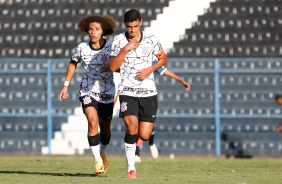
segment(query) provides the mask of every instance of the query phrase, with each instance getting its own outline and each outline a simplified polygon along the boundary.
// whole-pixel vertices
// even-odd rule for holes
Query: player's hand
[[[64,86],[60,92],[59,96],[59,100],[62,101],[62,99],[67,99],[68,97],[67,93],[68,89],[68,86]]]
[[[143,69],[137,72],[137,75],[136,75],[139,79],[144,80],[148,77],[149,77],[152,72],[153,72],[151,68],[147,68]]]
[[[138,47],[139,45],[139,41],[135,39],[133,39],[123,48],[127,50],[125,51],[129,51],[134,49]]]
[[[190,86],[189,83],[188,83],[185,81],[182,82],[182,83],[185,87],[186,91],[189,91],[190,90]]]
[[[277,126],[274,132],[277,133],[280,131],[281,126]]]

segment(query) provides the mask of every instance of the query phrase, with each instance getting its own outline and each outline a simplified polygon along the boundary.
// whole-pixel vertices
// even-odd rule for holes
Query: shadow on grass
[[[79,177],[107,177],[107,175],[90,174],[76,173],[52,173],[36,172],[20,171],[0,171],[0,174],[25,174],[36,175],[40,175],[57,176],[62,176]]]

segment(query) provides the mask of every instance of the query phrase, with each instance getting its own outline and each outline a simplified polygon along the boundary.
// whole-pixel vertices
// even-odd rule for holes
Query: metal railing
[[[238,67],[228,68],[221,67],[222,63],[227,62],[231,63],[240,62],[250,62],[255,63],[260,62],[264,63],[274,61],[282,63],[282,58],[200,58],[202,59],[194,58],[169,58],[167,63],[180,62],[212,62],[214,65],[204,69],[191,67],[185,68],[169,68],[174,72],[178,74],[182,73],[195,74],[210,74],[214,76],[214,113],[208,114],[158,114],[158,117],[179,118],[179,117],[196,118],[214,118],[215,126],[215,145],[216,155],[221,155],[221,143],[220,134],[221,118],[282,118],[280,114],[225,114],[221,113],[221,104],[220,100],[221,88],[220,77],[224,74],[262,74],[260,75],[269,74],[281,74],[281,67],[267,67],[257,68],[253,66],[242,68]],[[66,62],[67,64],[68,59],[20,58],[8,58],[4,59],[0,59],[0,76],[8,74],[18,75],[19,74],[41,74],[46,75],[46,111],[39,113],[35,113],[3,112],[1,106],[0,111],[0,117],[47,117],[47,141],[50,155],[52,152],[51,147],[51,143],[53,132],[53,117],[66,117],[74,114],[70,113],[60,113],[52,112],[52,81],[52,75],[57,74],[65,75],[66,68],[54,68],[53,64],[57,62]],[[12,67],[13,64],[31,63],[43,63],[42,67],[34,69],[30,68],[26,69],[23,67]],[[78,69],[77,72],[82,73],[82,69]]]

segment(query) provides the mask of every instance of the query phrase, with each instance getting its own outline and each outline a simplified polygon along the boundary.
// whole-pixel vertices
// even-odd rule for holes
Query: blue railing
[[[212,74],[214,77],[214,113],[208,114],[158,114],[158,117],[164,117],[177,118],[181,117],[194,118],[214,118],[215,124],[215,145],[216,155],[221,155],[221,141],[220,137],[221,133],[220,130],[221,124],[220,122],[221,118],[281,118],[281,114],[238,114],[234,115],[230,114],[221,114],[220,97],[221,92],[220,83],[220,75],[225,74],[230,74],[234,73],[239,74],[281,74],[281,67],[257,68],[253,67],[249,68],[239,68],[241,67],[227,68],[221,67],[221,63],[227,62],[231,63],[244,61],[247,62],[263,62],[276,61],[281,62],[282,58],[169,58],[167,63],[180,62],[212,62],[213,66],[202,69],[200,68],[171,68],[172,71],[178,74],[182,73],[201,74]],[[4,59],[0,59],[0,75],[11,74],[41,74],[46,75],[47,82],[46,85],[47,92],[46,99],[46,112],[36,113],[14,113],[0,112],[0,117],[47,117],[47,139],[50,155],[52,152],[51,147],[51,143],[53,132],[53,124],[52,119],[55,117],[66,117],[74,114],[70,113],[60,113],[52,112],[52,75],[57,74],[65,75],[66,67],[57,69],[53,67],[53,64],[57,62],[66,62],[67,64],[68,59],[21,58],[8,58]],[[43,63],[44,66],[34,69],[29,69],[14,67],[8,67],[13,63],[32,63]],[[82,69],[78,69],[77,72],[82,73]]]

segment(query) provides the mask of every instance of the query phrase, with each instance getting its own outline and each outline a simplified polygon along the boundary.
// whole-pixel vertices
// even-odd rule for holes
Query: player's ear
[[[143,20],[142,18],[140,21],[140,26],[142,26]]]

